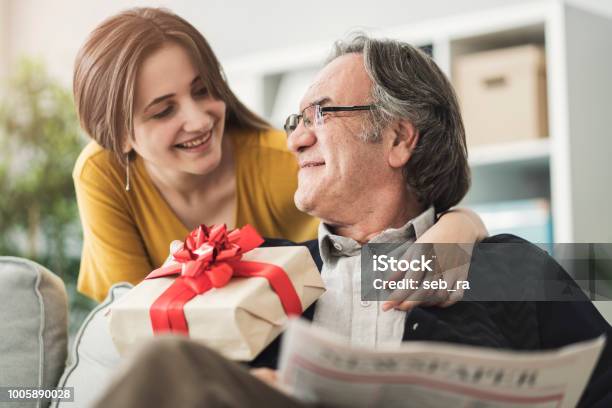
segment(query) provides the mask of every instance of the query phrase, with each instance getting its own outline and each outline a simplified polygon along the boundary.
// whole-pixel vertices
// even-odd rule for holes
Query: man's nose
[[[291,133],[289,135],[287,141],[289,150],[296,154],[304,149],[309,147],[315,144],[317,140],[317,137],[315,133],[312,129],[307,129],[301,122],[296,129]]]
[[[185,132],[196,132],[201,131],[208,128],[210,124],[211,117],[206,111],[203,106],[195,101],[190,101],[185,103],[183,107],[183,115],[184,121],[183,128]]]

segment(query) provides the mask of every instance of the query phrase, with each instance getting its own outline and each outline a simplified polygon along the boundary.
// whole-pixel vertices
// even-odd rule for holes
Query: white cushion
[[[74,387],[74,402],[58,402],[53,405],[54,408],[60,408],[89,407],[103,391],[120,364],[121,359],[112,341],[108,326],[108,320],[106,315],[113,303],[131,289],[132,285],[128,283],[120,283],[112,286],[105,300],[101,303],[88,315],[76,336],[70,354],[70,362],[58,383],[58,387]]]

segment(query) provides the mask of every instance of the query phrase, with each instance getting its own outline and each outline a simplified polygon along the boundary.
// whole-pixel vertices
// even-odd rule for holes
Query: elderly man
[[[412,340],[437,340],[513,349],[546,349],[597,336],[611,329],[588,301],[565,306],[556,302],[489,302],[460,302],[450,307],[430,309],[418,307],[408,313],[393,309],[387,310],[382,303],[361,301],[360,247],[366,243],[385,242],[408,246],[435,222],[435,214],[446,210],[462,199],[469,187],[469,173],[463,127],[456,98],[449,82],[431,59],[417,49],[401,42],[373,40],[360,36],[346,43],[338,44],[333,58],[321,71],[303,99],[300,114],[290,116],[287,121],[288,144],[300,164],[299,183],[294,199],[299,208],[321,219],[318,244],[307,243],[319,263],[327,291],[304,315],[318,324],[346,337],[351,344],[374,347]],[[274,388],[278,341],[274,343],[251,364],[261,368],[249,371],[202,346],[183,339],[167,338],[151,343],[115,382],[100,401],[98,406],[178,406],[185,407],[216,406],[255,407],[259,406],[298,407],[305,405]],[[590,404],[603,398],[610,375],[609,362],[597,368],[583,403]],[[472,262],[471,275],[481,269],[490,275],[503,268],[503,254],[481,252],[485,262]],[[550,268],[549,258],[539,250],[531,249],[522,255]],[[515,237],[503,236],[489,242],[524,242]],[[601,358],[612,359],[609,346]]]

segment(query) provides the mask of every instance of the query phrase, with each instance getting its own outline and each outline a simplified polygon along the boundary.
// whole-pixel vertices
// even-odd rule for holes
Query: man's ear
[[[401,119],[392,127],[393,133],[392,135],[393,139],[389,152],[388,161],[389,165],[394,168],[401,168],[408,162],[416,146],[419,137],[418,132],[412,123],[407,120]]]

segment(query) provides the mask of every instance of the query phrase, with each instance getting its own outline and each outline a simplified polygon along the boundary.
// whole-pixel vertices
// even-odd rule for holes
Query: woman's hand
[[[381,308],[385,311],[392,309],[407,311],[420,304],[447,307],[462,299],[464,290],[457,282],[467,280],[472,251],[474,244],[487,237],[488,232],[479,216],[471,210],[463,208],[458,208],[445,212],[433,226],[414,243],[423,245],[412,245],[405,257],[409,259],[419,258],[422,254],[428,257],[435,256],[434,271],[420,276],[411,275],[410,277],[421,282],[425,280],[444,280],[451,291],[444,289],[422,289],[422,284],[415,290],[395,290]],[[405,278],[403,273],[394,278],[399,279]]]
[[[172,262],[174,253],[182,248],[183,244],[183,242],[179,240],[175,240],[171,242],[169,249],[170,249],[168,257],[167,257],[162,266],[166,266],[170,264]]]
[[[255,368],[250,370],[251,374],[263,382],[278,390],[283,391],[279,384],[278,380],[277,371],[269,368]]]

